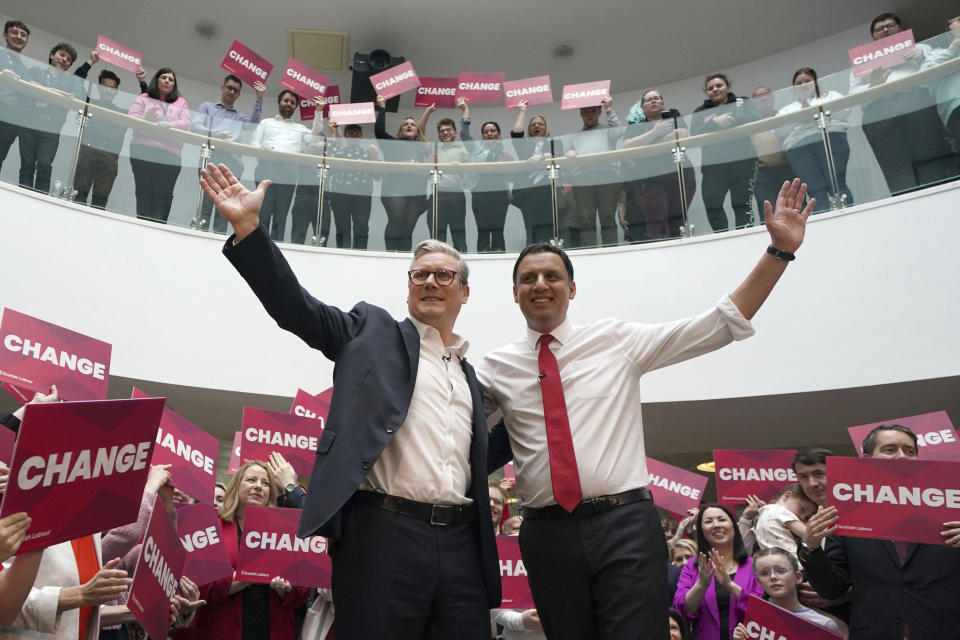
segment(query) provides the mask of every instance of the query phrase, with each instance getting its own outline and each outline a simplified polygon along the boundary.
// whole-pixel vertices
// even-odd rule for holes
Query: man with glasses
[[[946,140],[947,134],[937,114],[934,99],[925,86],[914,86],[894,94],[881,97],[863,106],[863,131],[882,170],[888,189],[893,195],[949,179],[955,175],[958,168],[957,159]],[[906,55],[904,62],[888,69],[877,68],[867,75],[856,77],[851,73],[850,92],[855,93],[908,77],[918,71],[932,55],[932,49],[926,44],[915,44]],[[892,13],[883,13],[872,20],[870,28],[872,39],[876,41],[902,32],[901,19]]]
[[[323,535],[330,539],[337,639],[489,638],[489,610],[500,604],[499,568],[488,499],[486,464],[487,431],[479,385],[473,370],[464,358],[468,342],[454,332],[455,321],[469,297],[469,269],[455,248],[432,239],[418,244],[407,277],[408,318],[398,322],[383,308],[362,301],[347,312],[320,302],[304,290],[258,218],[269,180],[262,181],[253,193],[245,188],[225,165],[210,165],[201,178],[201,186],[236,232],[226,242],[224,252],[277,323],[335,362],[333,396],[326,426],[320,438],[298,536]]]
[[[219,102],[204,101],[197,110],[191,128],[195,132],[208,136],[213,139],[213,150],[210,157],[210,163],[227,165],[235,175],[243,175],[243,159],[236,154],[218,150],[216,142],[220,140],[239,142],[242,136],[244,123],[257,124],[262,118],[263,98],[266,86],[258,80],[253,86],[256,94],[256,99],[249,115],[241,113],[234,106],[242,91],[242,81],[236,75],[230,74],[225,77],[221,86],[221,98]],[[208,199],[204,199],[201,205],[200,217],[204,231],[211,218],[213,203]],[[226,233],[226,220],[217,212],[212,224],[213,232],[222,234]]]
[[[6,46],[0,50],[0,72],[12,73],[16,76],[21,77],[27,73],[27,69],[22,60],[21,54],[29,40],[30,30],[21,20],[10,20],[5,23],[3,38]],[[22,114],[23,100],[19,93],[10,89],[0,88],[0,165],[1,167],[13,143],[17,138],[20,132],[20,128],[17,124]]]

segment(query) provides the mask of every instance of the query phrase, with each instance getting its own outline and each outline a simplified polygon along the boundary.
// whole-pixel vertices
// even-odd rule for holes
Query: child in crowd
[[[799,484],[792,484],[781,489],[775,502],[760,508],[755,529],[756,541],[759,549],[779,548],[787,550],[796,560],[797,544],[795,536],[801,538],[806,535],[806,522],[816,511],[817,507],[803,492]]]
[[[753,569],[758,581],[763,588],[769,602],[784,609],[805,620],[840,633],[847,633],[846,624],[818,610],[804,607],[799,601],[797,595],[797,587],[802,581],[802,575],[795,554],[777,547],[758,550],[753,557]],[[733,635],[734,640],[750,640],[745,624],[739,623],[735,629]]]

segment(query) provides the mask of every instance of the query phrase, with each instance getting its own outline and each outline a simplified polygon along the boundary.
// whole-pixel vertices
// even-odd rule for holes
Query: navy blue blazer
[[[321,435],[297,536],[323,535],[336,542],[342,534],[344,508],[406,418],[416,380],[420,350],[418,330],[409,319],[398,322],[384,309],[362,301],[346,312],[318,301],[302,288],[280,251],[261,226],[234,247],[232,235],[226,242],[223,252],[280,327],[295,334],[335,363],[333,379],[334,389],[325,429]],[[462,364],[473,399],[473,437],[470,451],[471,481],[467,497],[472,498],[479,522],[479,552],[490,608],[499,606],[501,599],[499,565],[488,502],[487,459],[488,436],[480,387],[472,366],[464,360]]]

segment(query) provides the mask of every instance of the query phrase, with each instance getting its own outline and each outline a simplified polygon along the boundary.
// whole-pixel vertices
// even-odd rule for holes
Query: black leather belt
[[[558,505],[552,505],[540,508],[525,507],[520,510],[524,519],[575,517],[602,513],[620,506],[640,501],[652,500],[652,496],[646,486],[616,494],[595,497],[585,500],[578,504],[571,514]]]
[[[383,493],[363,490],[358,490],[354,495],[353,500],[354,504],[372,507],[410,517],[423,521],[435,526],[449,526],[463,523],[471,525],[477,525],[478,519],[474,505],[438,505],[418,502]]]

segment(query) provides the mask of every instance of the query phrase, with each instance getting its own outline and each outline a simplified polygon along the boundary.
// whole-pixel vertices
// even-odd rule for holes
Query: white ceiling
[[[411,60],[421,76],[455,75],[461,71],[503,71],[509,80],[550,73],[554,86],[611,77],[615,94],[684,79],[754,60],[866,23],[881,10],[896,11],[921,39],[942,31],[945,18],[960,11],[948,0],[896,1],[883,6],[872,0],[807,0],[801,4],[791,0],[603,0],[594,3],[583,0],[450,0],[442,4],[431,0],[380,2],[372,0],[203,0],[192,2],[159,2],[100,0],[57,2],[29,0],[4,0],[3,12],[72,41],[93,45],[99,32],[143,51],[148,67],[170,66],[193,80],[218,84],[224,72],[218,67],[230,42],[236,37],[276,65],[286,64],[286,28],[304,28],[350,32],[350,51],[368,52],[379,47]],[[217,35],[207,40],[193,32],[196,21],[209,20],[216,24]],[[573,44],[575,55],[556,61],[551,52],[560,43]],[[346,77],[333,78],[346,85]]]

